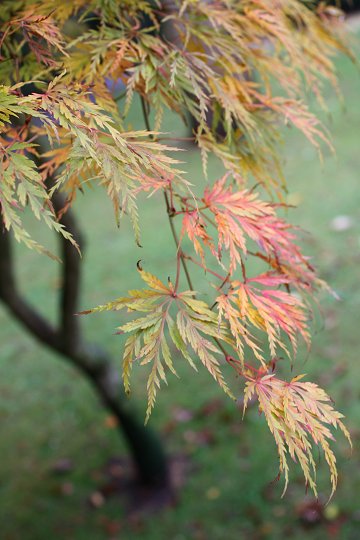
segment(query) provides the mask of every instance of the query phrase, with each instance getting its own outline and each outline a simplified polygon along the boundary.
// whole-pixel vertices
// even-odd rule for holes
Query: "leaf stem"
[[[212,270],[201,263],[191,256],[184,253],[183,252],[183,257],[187,260],[191,261],[194,264],[202,268],[205,272],[209,272],[210,273],[222,281],[222,283],[219,288],[222,288],[228,280],[229,279],[229,275],[228,273],[225,277]]]
[[[170,204],[168,194],[164,189],[164,195],[167,212],[170,226],[174,241],[177,247],[177,252],[182,264],[184,271],[190,290],[194,291],[193,290],[193,286],[190,274],[186,263],[185,256],[180,247],[180,242],[175,227],[173,220],[173,210]]]
[[[181,249],[177,233],[173,222],[173,218],[172,209],[169,202],[168,196],[166,191],[164,189],[164,194],[169,221],[174,240],[178,250],[178,255],[180,258],[190,290],[194,291],[189,271],[186,263],[186,259],[190,257],[184,254]],[[226,360],[229,357],[228,353],[218,338],[213,337],[213,339],[223,354]],[[220,277],[222,280],[222,276],[217,276]]]
[[[174,289],[175,293],[177,293],[178,289],[180,274],[180,260],[181,260],[180,256],[180,252],[178,252],[177,255],[177,264],[176,279]]]
[[[141,99],[141,103],[144,120],[146,127],[147,131],[152,132],[150,124],[148,109],[147,111],[146,104],[145,100],[142,95],[140,98]],[[149,135],[151,139],[152,138],[153,140],[153,135]]]
[[[185,254],[181,251],[180,242],[173,220],[175,214],[175,210],[170,202],[167,191],[164,189],[164,196],[169,223],[173,238],[177,248],[177,252],[178,264],[179,265],[179,261],[181,261],[188,285],[190,290],[194,292],[194,290],[190,274],[187,266]],[[148,131],[151,132],[151,128],[150,124],[148,111],[146,108],[146,104],[144,99],[141,95],[141,102],[143,115],[145,124]],[[228,357],[229,357],[228,353],[218,338],[213,337],[213,339],[217,345],[227,361]],[[179,266],[178,266],[176,280],[175,289],[176,291],[178,286],[179,280]],[[148,135],[152,138],[154,136]],[[172,195],[171,197],[171,202],[172,204]],[[195,292],[194,295],[195,298]]]

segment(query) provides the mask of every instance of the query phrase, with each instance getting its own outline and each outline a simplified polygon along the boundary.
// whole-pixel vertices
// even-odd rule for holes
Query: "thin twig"
[[[194,290],[193,287],[191,278],[186,262],[185,257],[180,247],[180,243],[175,227],[173,220],[172,210],[169,201],[168,194],[164,189],[164,195],[169,221],[170,226],[174,241],[177,247],[177,252],[179,253],[181,261],[184,271],[190,290]]]
[[[38,310],[31,305],[19,291],[16,281],[11,239],[11,233],[0,229],[0,298],[16,318],[39,340],[55,350],[60,351],[61,347],[60,333],[47,320]]]
[[[175,210],[170,203],[168,195],[166,190],[164,190],[164,196],[170,227],[174,241],[176,245],[177,249],[177,254],[181,261],[184,271],[188,285],[191,291],[194,290],[190,274],[187,265],[185,256],[180,247],[180,243],[176,229],[173,220],[175,214]],[[148,112],[146,108],[145,100],[141,97],[142,110],[145,124],[148,131],[151,132],[151,129]],[[228,353],[218,338],[213,337],[213,339],[223,354],[226,360],[229,357]],[[178,282],[178,275],[177,280]]]
[[[225,277],[205,266],[191,256],[184,253],[183,254],[184,258],[190,261],[201,268],[206,272],[210,273],[219,279],[222,280],[222,284],[218,287],[221,289],[228,280],[229,276],[229,274]]]
[[[142,95],[140,98],[141,99],[141,103],[144,120],[146,127],[147,131],[151,132],[152,131],[151,129],[148,111],[147,112],[145,99],[144,99]],[[152,134],[151,136],[150,134],[150,138],[153,138]]]

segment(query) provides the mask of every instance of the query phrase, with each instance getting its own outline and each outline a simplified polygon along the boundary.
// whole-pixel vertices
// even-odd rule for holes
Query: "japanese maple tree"
[[[332,493],[337,485],[336,459],[330,444],[336,427],[350,440],[340,414],[334,410],[326,393],[314,383],[304,382],[299,374],[287,383],[276,375],[276,358],[282,353],[294,359],[300,339],[310,347],[311,301],[324,284],[298,243],[298,229],[285,220],[284,182],[278,148],[282,123],[299,129],[321,153],[323,145],[331,146],[328,135],[303,100],[307,88],[324,108],[323,83],[329,80],[337,91],[337,80],[332,58],[338,51],[350,55],[344,39],[341,11],[324,3],[294,0],[72,0],[4,0],[0,10],[0,200],[3,231],[0,235],[0,297],[39,339],[68,356],[76,365],[95,378],[81,344],[77,303],[81,241],[72,210],[78,192],[98,183],[112,202],[116,223],[128,218],[133,224],[134,241],[141,245],[141,230],[138,203],[139,193],[155,194],[168,216],[174,240],[174,270],[172,278],[151,274],[151,261],[137,263],[140,288],[84,313],[127,309],[130,320],[117,331],[127,335],[123,353],[122,375],[126,392],[130,394],[130,374],[135,362],[149,370],[147,421],[161,385],[183,360],[196,370],[201,364],[232,400],[244,390],[244,412],[251,398],[256,399],[278,447],[280,470],[288,484],[288,455],[301,466],[307,484],[316,493],[316,464],[314,449],[322,448],[331,473]],[[38,220],[62,237],[62,256],[65,266],[61,328],[55,331],[20,299],[13,281],[9,233],[29,247],[52,257],[24,226],[21,210],[29,206]],[[194,128],[190,138],[202,154],[203,178],[189,178],[182,170],[181,162],[187,160],[187,152],[176,152],[176,134],[162,133],[163,116],[170,109],[187,122],[190,114]],[[140,97],[144,124],[143,131],[132,131],[127,117],[135,95]],[[223,163],[224,175],[212,183],[207,175],[208,154],[214,154]],[[193,284],[191,268],[195,264],[203,270],[204,278]],[[213,298],[205,294],[211,281]],[[104,402],[113,403],[105,392]]]

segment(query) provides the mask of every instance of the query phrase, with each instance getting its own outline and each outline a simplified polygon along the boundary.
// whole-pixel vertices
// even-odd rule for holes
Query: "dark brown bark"
[[[81,331],[79,318],[74,315],[78,310],[80,292],[81,274],[81,260],[78,252],[74,246],[68,241],[60,235],[62,267],[62,282],[59,311],[61,319],[60,322],[62,345],[65,351],[71,353],[76,351],[81,341]],[[82,253],[84,250],[84,241],[72,211],[69,209],[66,213],[62,214],[61,222],[72,235]],[[53,205],[55,210],[59,215],[63,208],[65,203],[65,199],[59,192],[55,192],[52,199]]]
[[[81,259],[75,248],[61,236],[62,263],[62,284],[59,309],[60,317],[59,329],[54,327],[24,298],[17,287],[10,232],[0,231],[0,298],[15,318],[40,342],[59,354],[68,362],[82,372],[91,383],[102,403],[117,419],[130,451],[137,471],[139,481],[143,484],[153,486],[165,486],[168,482],[167,461],[160,441],[151,430],[136,420],[127,403],[121,387],[118,374],[107,353],[100,348],[85,343],[82,338],[79,318],[75,315],[78,310],[81,278]],[[62,216],[61,221],[73,235],[80,246],[84,244],[74,216],[70,210]],[[53,199],[54,208],[58,211],[63,207],[62,195],[58,194]]]
[[[39,340],[51,348],[58,350],[59,344],[59,337],[55,329],[34,309],[28,304],[24,298],[18,291],[15,281],[15,275],[13,267],[13,259],[10,239],[10,235],[5,231],[0,231],[0,298],[6,305],[11,312],[27,329],[32,334]]]

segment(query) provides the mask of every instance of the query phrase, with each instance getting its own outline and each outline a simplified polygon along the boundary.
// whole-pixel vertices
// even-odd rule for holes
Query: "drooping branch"
[[[15,267],[12,250],[11,233],[1,230],[0,237],[0,298],[19,322],[29,330],[40,342],[69,359],[83,370],[88,372],[97,371],[90,360],[91,354],[84,354],[86,346],[70,349],[64,344],[74,333],[72,329],[67,336],[66,331],[70,324],[70,318],[74,324],[79,325],[77,317],[75,317],[77,296],[80,286],[80,269],[78,263],[74,262],[72,254],[67,251],[64,245],[62,250],[66,252],[63,275],[64,285],[62,289],[60,307],[60,319],[66,322],[61,329],[55,328],[26,300],[20,291],[16,282]],[[71,270],[75,270],[72,276],[67,275]],[[68,216],[67,225],[73,218]],[[74,295],[73,299],[70,298],[72,293]],[[95,354],[96,357],[104,355]],[[77,345],[81,344],[77,339]]]
[[[58,331],[50,325],[46,319],[25,300],[23,296],[19,293],[16,283],[14,263],[11,242],[10,233],[5,230],[0,232],[0,298],[7,306],[12,313],[39,341],[53,349],[60,352],[60,337]]]
[[[10,233],[0,230],[0,298],[17,320],[34,336],[42,343],[54,351],[60,353],[65,360],[82,372],[91,383],[102,403],[118,420],[120,429],[124,435],[135,464],[139,480],[143,484],[154,486],[168,484],[167,461],[160,441],[150,429],[138,422],[125,402],[120,384],[118,371],[105,351],[99,347],[84,343],[80,338],[80,330],[77,325],[75,330],[69,328],[72,324],[79,325],[79,321],[74,315],[80,287],[80,261],[79,254],[75,252],[76,262],[73,253],[63,244],[64,265],[63,270],[64,280],[60,303],[62,326],[60,331],[52,327],[36,309],[29,304],[17,288]],[[76,223],[72,215],[67,214],[66,225],[79,242],[81,236],[75,227]]]
[[[63,349],[69,353],[74,353],[81,345],[81,332],[79,320],[76,316],[80,292],[81,276],[81,260],[79,254],[74,246],[68,241],[63,236],[59,235],[61,246],[62,272],[62,283],[59,309],[60,313],[60,330]],[[75,217],[72,210],[68,209],[65,213],[61,213],[65,204],[65,199],[60,192],[55,191],[52,198],[53,205],[56,212],[61,215],[60,221],[71,234],[82,252],[84,241]]]

